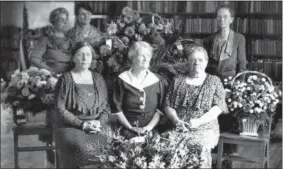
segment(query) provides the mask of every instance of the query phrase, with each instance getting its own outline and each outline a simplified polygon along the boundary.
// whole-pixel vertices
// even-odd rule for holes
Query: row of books
[[[250,63],[250,69],[256,71],[258,71],[264,73],[268,76],[274,81],[282,81],[282,61],[276,61],[269,59],[265,59],[267,60],[260,60],[254,61]]]
[[[92,13],[95,14],[107,14],[110,10],[110,3],[112,2],[108,1],[90,1],[88,2],[90,6],[92,9]]]
[[[182,12],[195,13],[199,12],[202,13],[214,13],[219,6],[223,4],[229,4],[236,12],[237,13],[258,13],[273,14],[282,13],[282,2],[280,1],[238,1],[240,2],[234,1],[189,1],[185,2],[175,1],[152,1],[154,2],[148,1],[128,1],[127,4],[130,7],[136,10],[143,10],[153,12],[162,13],[166,13],[170,12],[175,13],[182,11]],[[186,4],[181,4],[181,3],[185,3]]]
[[[261,54],[262,55],[279,56],[283,55],[282,54],[282,41],[280,40],[267,40],[269,39],[259,40],[257,39],[252,41],[252,53],[257,55]]]
[[[177,12],[181,9],[178,8],[179,2],[180,1],[128,1],[127,4],[127,6],[135,10],[143,11],[147,11],[157,13],[170,13]]]
[[[282,15],[282,1],[250,1],[250,8],[249,12],[254,13],[261,13],[272,14],[281,13]]]
[[[185,12],[191,13],[195,13],[199,12],[204,13],[214,13],[219,6],[224,4],[228,4],[233,8],[235,9],[236,5],[236,3],[235,1],[231,2],[227,1],[187,1],[186,6]]]
[[[253,33],[254,34],[262,34],[277,35],[281,35],[282,33],[282,20],[264,19],[250,19],[250,28],[249,32]]]
[[[184,23],[184,32],[187,33],[209,33],[216,32],[217,30],[217,21],[213,19],[201,18],[189,18],[191,19],[186,19]],[[248,29],[248,19],[246,19],[236,18],[232,26],[232,29],[236,31],[236,32],[247,33]]]

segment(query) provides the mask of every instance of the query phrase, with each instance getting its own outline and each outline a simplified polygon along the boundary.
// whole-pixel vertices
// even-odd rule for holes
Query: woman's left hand
[[[190,128],[192,129],[196,129],[201,125],[199,119],[191,119],[189,123],[190,123]]]

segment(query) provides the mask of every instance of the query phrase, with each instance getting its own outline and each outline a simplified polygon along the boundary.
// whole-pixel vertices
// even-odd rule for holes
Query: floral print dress
[[[219,106],[223,112],[227,113],[227,106],[225,102],[225,98],[224,89],[220,80],[217,76],[207,75],[206,79],[201,86],[196,86],[190,85],[186,83],[185,77],[180,77],[176,78],[170,87],[165,100],[165,105],[175,109],[179,118],[187,122],[193,118],[199,118],[211,109],[215,105]],[[199,144],[202,146],[202,150],[201,157],[202,161],[201,168],[211,168],[212,163],[211,154],[211,149],[217,145],[219,137],[219,127],[218,120],[216,119],[200,126],[194,130],[190,130],[185,136],[187,141],[189,139],[191,144]]]

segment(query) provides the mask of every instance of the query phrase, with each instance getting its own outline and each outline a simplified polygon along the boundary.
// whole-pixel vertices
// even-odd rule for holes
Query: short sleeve
[[[111,103],[112,107],[112,112],[115,113],[123,112],[122,105],[123,101],[124,93],[123,83],[121,79],[117,78],[115,83],[114,86],[113,94],[112,105]]]
[[[219,107],[222,111],[222,113],[227,114],[228,112],[227,103],[226,105],[225,97],[225,93],[224,88],[222,84],[220,79],[218,77],[214,76],[215,78],[215,92],[213,96],[212,106],[216,106],[215,105],[219,106]]]

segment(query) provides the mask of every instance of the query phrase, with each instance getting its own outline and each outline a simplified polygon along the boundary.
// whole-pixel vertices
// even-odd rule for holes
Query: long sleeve
[[[95,78],[98,82],[99,80],[99,83],[97,87],[98,89],[99,94],[100,92],[99,96],[100,104],[100,111],[102,111],[98,113],[100,113],[105,112],[103,113],[110,114],[111,111],[110,110],[109,102],[108,97],[108,93],[106,85],[104,80],[102,76],[98,74],[97,73]]]
[[[45,62],[43,60],[43,58],[42,58],[46,51],[47,45],[47,41],[48,41],[47,37],[44,36],[40,38],[35,48],[31,54],[30,58],[30,62],[37,67],[46,69],[50,70],[49,66],[47,66]]]
[[[60,120],[63,120],[64,123],[80,128],[83,122],[82,120],[81,120],[71,112],[67,110],[65,104],[66,106],[67,99],[66,101],[67,93],[67,89],[68,91],[67,85],[68,85],[65,80],[63,74],[58,81],[56,85],[55,92],[55,106],[56,110],[60,117]]]
[[[240,35],[240,38],[238,47],[238,51],[237,62],[238,60],[237,67],[237,73],[242,72],[246,70],[246,63],[247,65],[246,60],[246,40],[244,36],[242,35]]]

